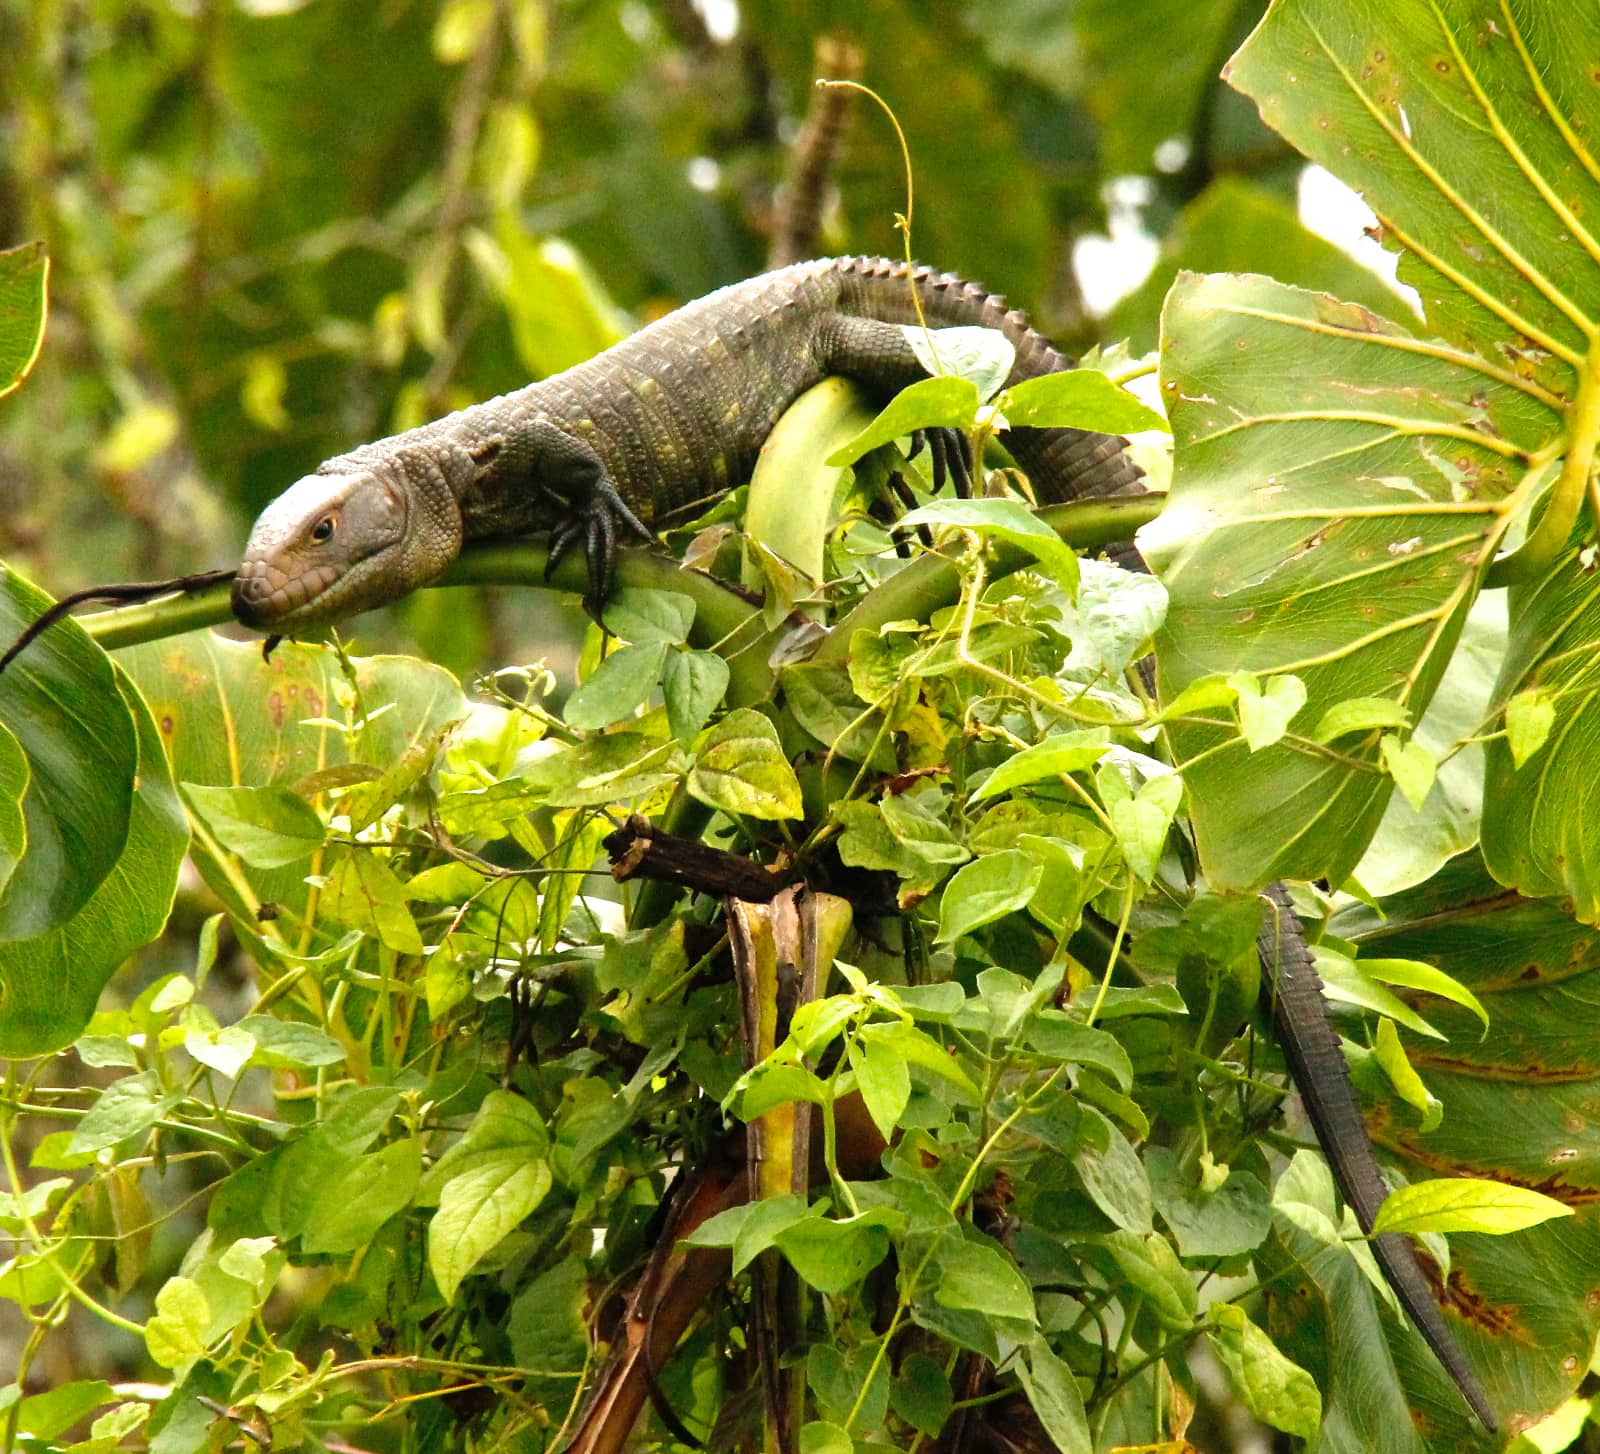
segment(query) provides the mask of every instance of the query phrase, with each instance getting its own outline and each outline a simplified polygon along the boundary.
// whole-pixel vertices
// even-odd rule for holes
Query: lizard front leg
[[[627,504],[603,459],[590,445],[543,417],[517,426],[503,438],[495,465],[496,475],[517,477],[520,484],[530,477],[543,499],[556,507],[557,519],[531,522],[551,528],[551,547],[545,573],[547,580],[572,545],[583,540],[590,584],[583,603],[597,620],[613,586],[616,556],[624,531],[649,543],[655,536]]]

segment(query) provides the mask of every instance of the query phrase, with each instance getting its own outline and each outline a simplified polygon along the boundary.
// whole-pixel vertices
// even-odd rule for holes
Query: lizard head
[[[299,480],[264,510],[253,527],[232,590],[232,613],[245,626],[278,634],[326,624],[398,599],[437,576],[455,556],[461,541],[460,513],[448,491],[423,488],[392,460],[366,470],[312,474]]]

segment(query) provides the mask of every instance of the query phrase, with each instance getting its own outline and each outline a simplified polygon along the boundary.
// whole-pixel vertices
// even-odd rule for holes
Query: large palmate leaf
[[[1565,554],[1542,580],[1512,589],[1512,635],[1496,692],[1499,706],[1520,693],[1535,693],[1553,709],[1551,729],[1545,743],[1518,766],[1505,736],[1491,739],[1487,751],[1482,840],[1487,863],[1498,880],[1526,894],[1560,896],[1576,916],[1592,925],[1600,922],[1600,670],[1600,579],[1581,545]]]
[[[110,659],[73,623],[60,623],[12,662],[0,680],[0,720],[6,735],[0,742],[0,942],[26,941],[56,929],[79,911],[119,860],[127,840],[139,753],[135,718],[116,683]],[[50,604],[48,597],[11,571],[0,569],[0,634],[9,641]]]
[[[127,838],[118,859],[84,904],[61,925],[31,939],[0,943],[0,982],[5,994],[0,1016],[0,1056],[19,1057],[47,1054],[69,1044],[88,1024],[102,989],[129,955],[161,934],[174,901],[179,869],[189,842],[188,827],[156,725],[127,676],[116,671],[117,689],[137,725],[138,765]]]
[[[1184,208],[1163,241],[1160,257],[1148,280],[1114,307],[1107,320],[1107,337],[1128,337],[1136,351],[1156,346],[1164,297],[1180,272],[1244,271],[1261,272],[1293,285],[1328,292],[1403,323],[1413,315],[1404,299],[1343,250],[1303,226],[1293,203],[1260,186],[1224,174]]]
[[[1593,461],[1600,399],[1588,341],[1600,322],[1600,245],[1585,219],[1600,218],[1600,167],[1587,149],[1600,109],[1590,74],[1600,19],[1554,3],[1512,8],[1490,0],[1393,6],[1364,0],[1279,0],[1231,64],[1228,79],[1258,102],[1265,119],[1301,150],[1361,190],[1403,252],[1402,277],[1420,292],[1427,322],[1413,333],[1356,307],[1247,276],[1181,280],[1166,305],[1163,376],[1177,446],[1173,498],[1162,536],[1186,542],[1164,568],[1173,603],[1157,652],[1165,695],[1213,671],[1296,672],[1309,694],[1286,739],[1252,757],[1218,725],[1191,722],[1173,731],[1181,758],[1217,748],[1187,772],[1202,860],[1217,883],[1250,887],[1276,876],[1345,878],[1371,834],[1390,794],[1380,727],[1317,740],[1327,709],[1348,698],[1389,698],[1415,727],[1434,692],[1472,601],[1521,506],[1555,478],[1549,516],[1563,537]]]
[[[1464,1317],[1465,1337],[1490,1350],[1475,1358],[1496,1404],[1508,1417],[1539,1414],[1559,1404],[1578,1385],[1600,1322],[1600,1308],[1589,1294],[1600,1249],[1600,1219],[1592,1205],[1600,1191],[1600,1144],[1592,1114],[1600,1074],[1600,932],[1576,923],[1556,905],[1509,894],[1489,877],[1478,854],[1463,854],[1423,885],[1384,901],[1381,913],[1356,905],[1336,916],[1333,930],[1358,942],[1365,957],[1423,959],[1457,978],[1479,998],[1491,1018],[1488,1035],[1470,1010],[1433,998],[1424,1007],[1429,1020],[1450,1037],[1445,1042],[1404,1035],[1408,1055],[1444,1108],[1440,1124],[1425,1133],[1417,1111],[1403,1102],[1369,1058],[1357,1071],[1357,1084],[1369,1100],[1368,1127],[1375,1140],[1406,1162],[1413,1180],[1454,1171],[1534,1187],[1578,1204],[1576,1215],[1507,1238],[1453,1237],[1449,1304]]]

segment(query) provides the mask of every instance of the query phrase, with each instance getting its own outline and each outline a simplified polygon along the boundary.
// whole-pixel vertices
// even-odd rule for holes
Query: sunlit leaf
[[[801,816],[800,787],[771,722],[754,709],[740,709],[730,713],[702,736],[688,780],[691,793],[711,807],[763,819],[789,819]]]
[[[1391,1231],[1415,1234],[1468,1232],[1501,1234],[1518,1231],[1555,1218],[1573,1216],[1574,1208],[1534,1190],[1498,1182],[1461,1178],[1442,1178],[1395,1189],[1387,1197],[1374,1223],[1374,1235]]]
[[[921,380],[908,386],[882,411],[870,425],[826,457],[825,463],[835,468],[850,465],[872,450],[925,428],[953,428],[965,431],[971,428],[979,401],[977,389],[969,379],[953,376],[943,376]]]
[[[44,335],[49,262],[43,242],[33,242],[0,252],[0,397],[8,393],[24,379],[37,359]]]
[[[1315,1381],[1307,1371],[1286,1358],[1262,1330],[1250,1321],[1242,1309],[1230,1303],[1216,1303],[1208,1311],[1210,1341],[1242,1402],[1264,1423],[1307,1440],[1315,1439],[1321,1422],[1322,1400]]]

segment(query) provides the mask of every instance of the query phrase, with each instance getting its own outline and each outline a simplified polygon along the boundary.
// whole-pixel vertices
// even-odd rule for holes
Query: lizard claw
[[[935,493],[941,489],[948,476],[958,497],[967,498],[971,493],[972,468],[969,457],[969,443],[965,434],[958,429],[937,426],[913,431],[911,447],[907,453],[908,461],[915,458],[925,446],[929,449],[932,468],[932,482]]]
[[[549,579],[559,562],[579,540],[583,540],[590,587],[583,598],[586,608],[597,621],[614,585],[616,556],[619,546],[619,527],[647,542],[654,536],[627,504],[609,477],[603,475],[592,483],[586,497],[553,532],[544,576]]]

